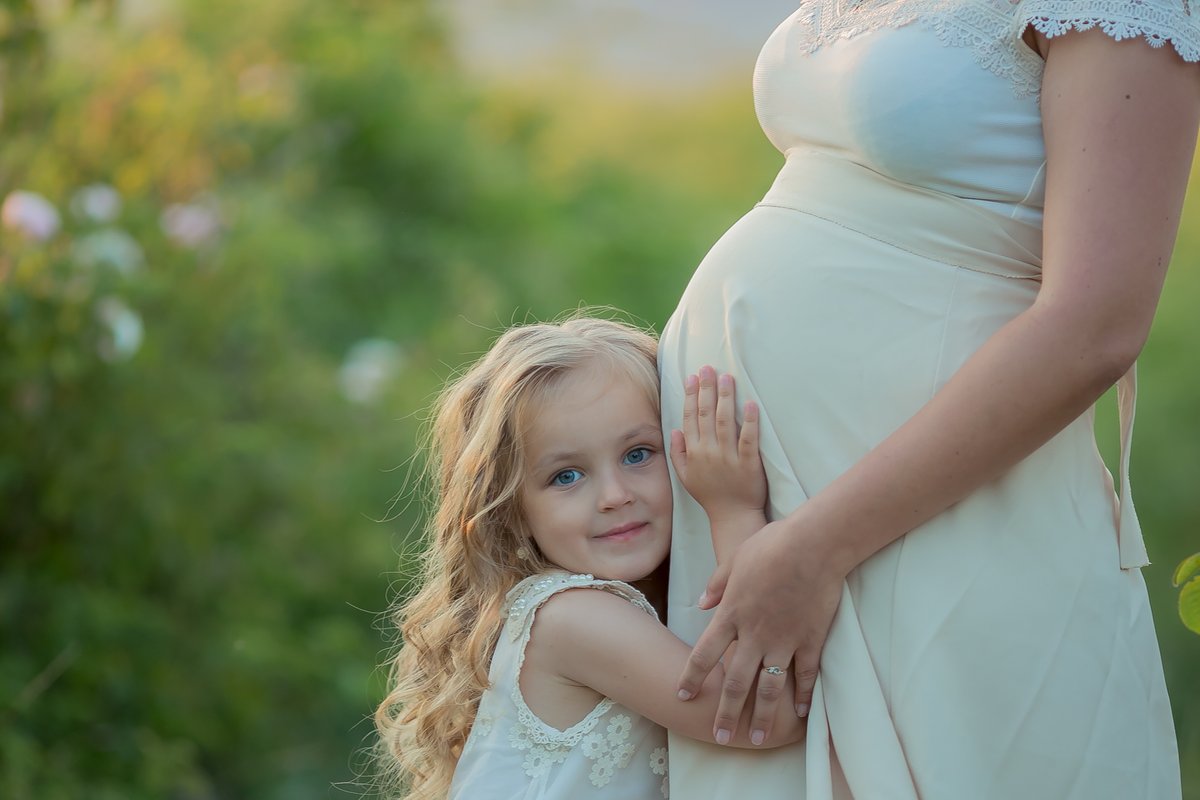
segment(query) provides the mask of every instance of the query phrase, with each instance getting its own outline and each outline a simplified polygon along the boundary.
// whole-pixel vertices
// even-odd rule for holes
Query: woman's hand
[[[748,699],[754,702],[750,729],[768,735],[779,701],[793,702],[798,716],[807,716],[819,667],[821,652],[840,599],[846,572],[835,566],[820,542],[802,528],[804,507],[791,517],[769,524],[739,547],[715,615],[695,645],[679,683],[681,699],[691,699],[732,642],[737,641],[736,653],[724,664],[725,676],[714,729],[717,742],[729,741]],[[794,669],[795,697],[783,697],[789,669]],[[721,587],[711,583],[705,595],[719,596]],[[780,672],[765,670],[769,667],[780,667]]]

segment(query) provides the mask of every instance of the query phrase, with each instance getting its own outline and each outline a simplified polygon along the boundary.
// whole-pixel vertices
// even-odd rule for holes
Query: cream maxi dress
[[[1039,287],[1045,160],[1038,101],[1042,60],[1020,40],[1027,24],[1049,35],[1097,27],[1110,35],[1173,48],[1189,62],[1200,58],[1200,3],[1171,0],[808,0],[772,34],[760,54],[753,83],[761,127],[787,160],[766,197],[722,237],[697,269],[662,337],[663,415],[674,426],[682,413],[682,377],[707,363],[736,374],[740,393],[761,402],[771,515],[779,518],[820,490],[915,413],[992,334],[1033,302]],[[1148,563],[1125,477],[1135,388],[1132,373],[1120,382],[1123,452],[1118,495],[1096,449],[1090,412],[1008,473],[869,559],[849,577],[824,651],[805,743],[778,751],[747,754],[671,737],[671,787],[674,798],[951,799],[1179,798],[1177,743],[1140,566]],[[669,624],[684,640],[695,641],[709,618],[694,605],[714,565],[705,516],[677,484]]]

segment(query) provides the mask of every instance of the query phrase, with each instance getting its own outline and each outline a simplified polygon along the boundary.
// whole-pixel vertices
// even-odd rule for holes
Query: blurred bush
[[[0,5],[0,602],[0,798],[309,798],[371,793],[361,754],[373,735],[367,718],[380,695],[382,636],[375,630],[420,512],[402,497],[421,413],[438,383],[509,323],[590,303],[612,304],[661,325],[705,248],[766,185],[777,157],[755,130],[747,90],[670,109],[656,101],[607,98],[611,114],[576,115],[578,98],[479,92],[455,69],[439,19],[426,3],[207,0],[92,2],[10,0]],[[1195,493],[1197,421],[1200,377],[1179,369],[1195,353],[1197,273],[1176,267],[1142,368],[1145,391],[1134,458],[1139,504],[1159,563],[1181,560],[1200,519]],[[1168,571],[1148,570],[1177,708],[1196,707],[1199,649],[1174,618]],[[1199,781],[1200,724],[1185,712],[1179,727],[1190,774]],[[1190,209],[1179,261],[1200,254]]]
[[[598,168],[563,188],[537,179],[526,137],[541,124],[535,113],[486,117],[453,68],[441,27],[423,4],[283,0],[267,5],[221,1],[188,3],[8,4],[0,12],[3,49],[0,264],[0,616],[5,644],[0,653],[0,796],[7,798],[324,797],[359,771],[356,754],[369,740],[383,642],[374,626],[416,512],[389,502],[404,483],[419,415],[439,379],[484,347],[492,332],[527,313],[548,316],[584,301],[612,303],[660,320],[689,261],[687,234],[652,213],[671,201],[646,190],[630,175]]]

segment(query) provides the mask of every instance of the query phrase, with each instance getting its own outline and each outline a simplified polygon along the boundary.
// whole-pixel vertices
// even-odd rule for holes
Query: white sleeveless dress
[[[1032,303],[1039,289],[1045,159],[1038,100],[1042,60],[1020,41],[1027,24],[1051,36],[1091,28],[1176,49],[1187,61],[1200,59],[1200,4],[1169,0],[807,0],[767,40],[753,78],[756,107],[764,131],[787,160],[763,201],[733,226],[702,261],[663,333],[661,348],[664,422],[675,426],[682,413],[682,377],[707,363],[734,374],[743,397],[760,401],[772,518],[782,517],[837,477],[916,412],[993,333]],[[782,750],[749,754],[671,736],[671,791],[679,798],[949,799],[1179,798],[1178,749],[1141,567],[1148,561],[1128,490],[1127,467],[1134,389],[1132,371],[1119,385],[1123,438],[1120,503],[1095,445],[1091,412],[1012,470],[875,555],[850,575],[824,651],[805,742]],[[694,606],[714,566],[704,514],[677,483],[668,624],[684,641],[696,641],[710,616]]]
[[[552,572],[527,578],[511,590],[505,602],[506,620],[489,669],[490,685],[481,698],[477,716],[454,774],[448,800],[661,800],[668,795],[666,733],[662,727],[605,697],[579,722],[562,731],[543,721],[527,706],[519,687],[519,676],[537,609],[556,593],[575,588],[592,588],[622,596],[657,619],[657,613],[641,592],[626,583],[561,572]]]

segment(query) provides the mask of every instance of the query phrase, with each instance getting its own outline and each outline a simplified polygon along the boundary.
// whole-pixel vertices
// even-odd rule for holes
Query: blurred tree
[[[6,798],[319,797],[355,775],[350,763],[372,735],[365,718],[379,694],[373,613],[382,611],[396,557],[388,530],[410,531],[417,514],[400,503],[389,527],[375,523],[402,482],[418,419],[438,380],[512,320],[602,300],[660,320],[690,261],[688,225],[654,211],[687,203],[600,164],[585,168],[572,186],[550,185],[539,176],[529,133],[543,124],[532,110],[497,126],[457,77],[438,21],[423,4],[327,3],[287,0],[261,7],[220,0],[177,4],[12,4],[6,5],[0,193],[5,199],[0,244],[0,529],[0,715],[0,794]]]

